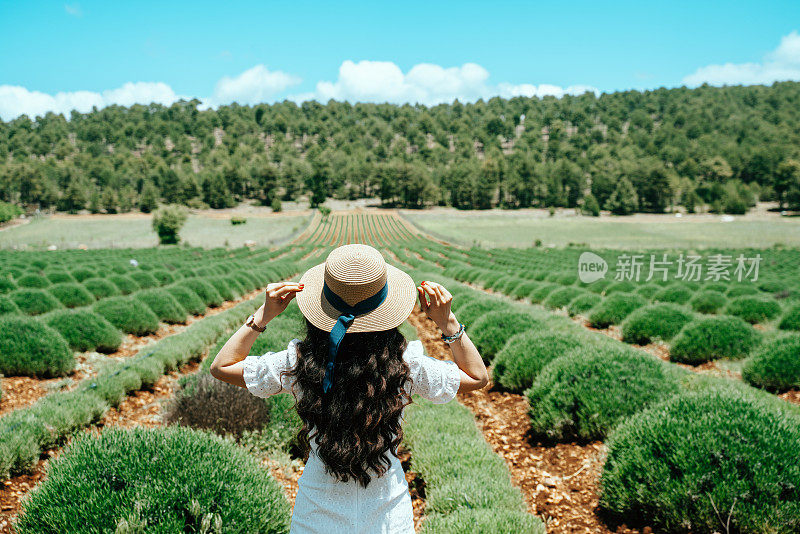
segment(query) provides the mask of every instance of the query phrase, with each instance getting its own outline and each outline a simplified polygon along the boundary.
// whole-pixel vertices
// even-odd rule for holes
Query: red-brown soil
[[[783,399],[789,402],[800,405],[800,390],[791,390],[779,395],[778,396]]]
[[[588,444],[569,443],[543,444],[531,436],[527,400],[521,395],[493,390],[493,383],[480,390],[458,394],[458,400],[472,411],[485,438],[495,452],[506,460],[513,484],[521,489],[529,511],[545,520],[549,533],[627,533],[650,532],[649,527],[642,531],[628,528],[623,525],[613,529],[604,523],[597,515],[599,476],[606,448],[601,441]],[[441,340],[435,324],[416,308],[410,319],[425,347],[428,354],[439,359],[452,359],[450,351]]]
[[[425,504],[424,496],[425,482],[419,475],[410,469],[411,453],[402,443],[398,450],[398,457],[404,470],[406,479],[409,487],[409,492],[412,503],[415,530],[419,531],[424,516]]]

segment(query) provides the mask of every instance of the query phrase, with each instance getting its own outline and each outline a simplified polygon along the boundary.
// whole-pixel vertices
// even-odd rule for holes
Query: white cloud
[[[99,108],[114,104],[129,106],[137,103],[142,104],[157,103],[169,105],[180,99],[168,84],[160,82],[129,82],[118,88],[105,91],[100,93],[89,91],[61,92],[52,95],[37,91],[32,91],[20,86],[0,85],[0,119],[9,120],[26,113],[31,118],[51,111],[69,116],[70,111],[88,112],[95,106]]]
[[[463,101],[473,101],[494,96],[512,97],[517,96],[535,96],[554,95],[560,97],[566,94],[580,94],[587,90],[599,93],[598,89],[588,86],[574,86],[566,88],[544,84],[539,86],[528,84],[517,85],[505,83],[494,85],[488,84],[489,72],[481,66],[473,63],[467,63],[459,67],[446,68],[435,64],[423,63],[416,65],[405,74],[394,62],[370,61],[360,61],[356,63],[347,59],[340,67],[338,79],[334,82],[322,81],[317,84],[315,92],[295,95],[290,99],[298,101],[314,99],[324,102],[330,99],[364,102],[418,103],[429,105],[451,102],[456,99]]]
[[[133,83],[129,82],[119,88],[102,92],[103,100],[108,104],[117,104],[125,106],[129,106],[137,103],[142,104],[148,104],[152,102],[167,105],[171,104],[180,98],[172,89],[169,85],[159,82],[154,83],[142,82]]]
[[[505,98],[510,98],[515,96],[536,97],[553,96],[560,98],[566,95],[579,95],[589,91],[599,95],[599,89],[588,85],[575,85],[564,88],[558,86],[547,84],[541,84],[538,86],[531,84],[519,84],[517,85],[504,83],[500,83],[497,87],[499,92],[497,94]]]
[[[79,4],[75,3],[76,4],[64,4],[64,8],[67,14],[76,17],[82,17],[83,13]]]
[[[706,82],[712,85],[761,84],[770,84],[776,81],[800,80],[800,36],[796,30],[782,38],[778,47],[764,56],[762,61],[758,63],[727,63],[720,65],[710,65],[697,69],[694,73],[683,78],[683,83],[689,86],[695,86]]]
[[[489,71],[479,65],[469,62],[459,67],[445,67],[425,62],[414,66],[405,74],[394,62],[346,60],[341,64],[337,81],[319,81],[314,91],[295,94],[287,98],[296,102],[315,100],[324,103],[331,99],[342,101],[363,102],[419,103],[429,105],[451,102],[456,99],[465,102],[473,102],[479,98],[552,95],[560,98],[567,94],[581,94],[586,91],[599,92],[595,87],[579,85],[564,88],[554,85],[513,84],[507,83],[489,84]],[[26,113],[31,118],[50,112],[61,113],[68,117],[71,111],[88,112],[94,107],[100,108],[114,104],[125,106],[154,103],[169,105],[183,98],[188,100],[192,97],[177,95],[169,85],[161,82],[128,82],[118,88],[100,92],[85,91],[61,92],[54,95],[28,89],[20,86],[0,85],[0,119],[7,121]],[[234,77],[223,77],[217,83],[211,97],[203,98],[200,110],[235,102],[244,105],[275,101],[282,93],[301,82],[299,77],[280,71],[271,71],[263,65],[257,65]]]
[[[263,65],[257,65],[233,78],[226,76],[219,80],[212,96],[204,103],[208,106],[213,106],[235,102],[244,105],[250,105],[272,100],[278,94],[291,87],[300,83],[301,79],[293,75],[280,71],[270,71]]]

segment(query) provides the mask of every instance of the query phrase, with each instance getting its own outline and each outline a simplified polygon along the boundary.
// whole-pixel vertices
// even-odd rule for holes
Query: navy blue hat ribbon
[[[356,316],[365,314],[374,310],[384,302],[388,293],[388,284],[385,284],[379,292],[372,296],[351,306],[344,301],[324,283],[322,292],[327,300],[340,314],[336,323],[329,334],[329,348],[325,374],[323,382],[323,392],[327,393],[332,384],[334,364],[341,343],[348,329],[352,324]]]

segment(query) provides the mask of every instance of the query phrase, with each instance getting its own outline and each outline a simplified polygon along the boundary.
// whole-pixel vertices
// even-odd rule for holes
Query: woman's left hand
[[[258,317],[259,314],[256,315],[256,322],[263,327],[268,322],[276,317],[286,309],[290,301],[295,297],[297,293],[303,290],[303,285],[295,282],[280,282],[269,284],[266,289],[266,294],[265,303],[263,309],[262,317]]]

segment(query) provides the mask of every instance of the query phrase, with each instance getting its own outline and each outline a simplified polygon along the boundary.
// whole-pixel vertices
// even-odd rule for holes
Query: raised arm
[[[220,380],[241,387],[246,387],[243,375],[243,361],[249,354],[251,348],[260,333],[251,327],[243,325],[228,340],[215,357],[210,369],[210,374]],[[267,285],[265,302],[255,313],[255,324],[260,328],[264,328],[275,317],[285,310],[289,303],[302,288],[299,284],[292,282],[280,282]]]
[[[452,296],[442,285],[424,280],[417,288],[422,311],[426,313],[446,336],[450,336],[458,332],[460,324],[451,309]],[[461,370],[461,380],[459,392],[464,392],[480,389],[486,386],[489,381],[488,372],[478,351],[474,344],[465,331],[459,339],[449,344],[455,362]]]

